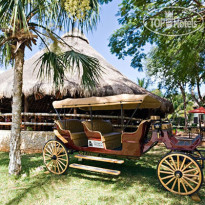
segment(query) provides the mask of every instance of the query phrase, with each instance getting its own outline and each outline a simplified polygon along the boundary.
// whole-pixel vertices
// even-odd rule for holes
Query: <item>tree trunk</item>
[[[192,99],[199,105],[197,106],[201,106],[200,103],[196,97],[194,91],[194,87],[192,85],[191,89],[191,93]]]
[[[25,95],[24,97],[24,113],[28,113],[29,109],[28,99]],[[28,116],[26,115],[24,115],[24,122],[28,122]],[[24,124],[24,130],[28,129],[27,128],[26,124],[25,126]]]
[[[22,48],[23,47],[19,48],[16,54],[15,55],[14,78],[13,89],[12,110],[12,123],[11,132],[10,147],[10,151],[9,158],[10,156],[9,169],[9,174],[16,175],[20,174],[21,168],[21,156],[20,152],[21,138],[21,119],[22,99],[22,94],[23,74],[24,54],[24,47]]]
[[[186,107],[187,109],[186,95],[184,87],[180,84],[179,87],[180,85],[180,89],[182,94],[184,105],[184,110],[185,124],[185,131],[187,131],[188,122],[187,118]]]
[[[198,95],[200,100],[200,104],[204,105],[203,104],[205,103],[202,96],[201,97],[200,86],[200,79],[197,79],[197,87]]]

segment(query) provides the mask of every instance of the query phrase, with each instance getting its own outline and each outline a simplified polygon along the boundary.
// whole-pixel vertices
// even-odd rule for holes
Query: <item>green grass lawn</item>
[[[119,170],[121,171],[121,175],[117,177],[103,174],[98,174],[70,168],[67,175],[62,175],[58,176],[51,174],[46,174],[44,169],[42,155],[40,154],[22,156],[22,173],[20,177],[16,178],[9,177],[8,172],[8,166],[9,160],[8,153],[0,153],[0,205],[4,204],[8,205],[12,204],[33,205],[43,204],[44,205],[60,205],[65,204],[74,205],[97,204],[124,205],[131,204],[129,205],[150,204],[158,204],[162,205],[167,204],[174,204],[178,205],[183,204],[198,204],[192,201],[190,197],[177,196],[164,190],[157,179],[156,169],[158,161],[167,151],[161,147],[156,147],[138,160],[125,160],[125,164],[121,165],[98,162],[86,161],[82,162],[85,164],[107,168]],[[199,193],[202,200],[199,204],[205,204],[205,186],[203,185]],[[74,162],[78,163],[77,159],[70,157],[70,163]]]

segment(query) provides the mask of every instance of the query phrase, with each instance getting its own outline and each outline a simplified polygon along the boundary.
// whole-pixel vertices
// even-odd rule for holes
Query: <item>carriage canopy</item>
[[[129,110],[130,109],[137,109],[135,108],[144,109],[152,109],[159,108],[161,104],[161,102],[155,98],[152,97],[146,94],[145,95],[139,94],[141,95],[127,94],[123,94],[119,95],[110,96],[102,97],[96,97],[82,98],[78,98],[72,99],[74,98],[69,98],[59,101],[54,101],[52,106],[56,109],[63,108],[80,108],[84,110],[88,110],[92,107],[92,110],[120,110],[121,108]]]

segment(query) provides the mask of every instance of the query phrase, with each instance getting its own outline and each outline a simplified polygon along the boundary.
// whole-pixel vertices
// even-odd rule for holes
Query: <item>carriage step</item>
[[[83,155],[77,154],[79,155],[75,155],[74,157],[80,159],[92,160],[97,161],[107,162],[111,163],[122,164],[124,163],[124,160],[120,160],[107,158],[93,156]]]
[[[98,167],[91,166],[85,165],[77,164],[73,163],[75,164],[71,164],[68,166],[74,168],[79,169],[86,170],[90,171],[103,173],[107,174],[116,175],[120,175],[121,172],[116,170],[106,169]]]

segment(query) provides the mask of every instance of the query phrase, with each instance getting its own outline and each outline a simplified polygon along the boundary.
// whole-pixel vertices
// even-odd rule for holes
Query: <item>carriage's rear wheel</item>
[[[44,163],[47,169],[52,173],[59,175],[64,173],[67,171],[69,163],[69,158],[68,154],[67,149],[62,143],[56,140],[49,140],[44,146],[43,151],[43,155]]]
[[[195,161],[193,157],[183,153],[171,153],[166,155],[160,160],[157,168],[157,172],[159,180],[163,186],[164,188],[173,193],[181,195],[190,195],[198,191],[200,188],[203,181],[203,173],[199,164]]]

